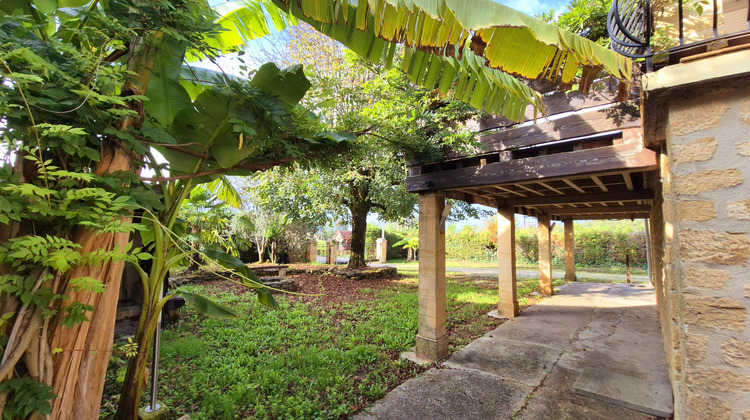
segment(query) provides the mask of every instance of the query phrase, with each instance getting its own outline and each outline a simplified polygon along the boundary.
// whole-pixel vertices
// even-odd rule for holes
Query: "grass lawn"
[[[399,354],[413,346],[417,327],[417,281],[415,272],[407,272],[394,279],[351,281],[332,276],[296,275],[298,285],[307,296],[284,295],[277,297],[282,309],[271,310],[257,303],[254,294],[224,282],[213,282],[187,287],[234,308],[240,318],[224,321],[205,317],[185,308],[180,323],[163,333],[162,338],[159,398],[178,416],[189,413],[192,419],[281,418],[337,418],[355,413],[407,379],[426,369],[399,359]],[[485,316],[497,302],[496,279],[449,273],[447,281],[448,307],[448,329],[451,353],[494,328],[502,322]],[[109,417],[119,391],[115,383],[116,370],[125,360],[113,358],[105,392],[103,418]],[[537,288],[534,280],[519,283],[521,305],[527,305],[537,298],[527,296]],[[309,293],[323,293],[313,297]]]
[[[484,262],[474,261],[452,260],[446,260],[446,267],[481,268],[488,268],[492,269],[497,268],[497,262]],[[584,272],[614,274],[625,274],[627,268],[618,266],[606,267],[577,266],[576,270]],[[401,259],[399,260],[389,260],[386,264],[393,264],[400,269],[409,269],[418,267],[418,262],[408,262]],[[631,274],[636,275],[646,275],[648,271],[644,268],[636,267],[631,267]],[[533,270],[538,269],[538,265],[521,264],[517,264],[517,270],[526,269]],[[553,270],[564,270],[563,266],[553,266]]]

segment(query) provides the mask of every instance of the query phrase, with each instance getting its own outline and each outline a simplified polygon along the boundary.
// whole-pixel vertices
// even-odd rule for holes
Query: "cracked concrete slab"
[[[458,352],[443,364],[444,369],[435,369],[398,387],[371,408],[370,413],[379,418],[450,418],[593,419],[615,418],[619,420],[648,419],[671,413],[672,400],[653,288],[643,284],[609,284],[571,283],[556,295],[523,311],[519,317],[510,320]],[[577,387],[580,393],[576,393],[573,385],[580,378]]]
[[[672,399],[670,385],[657,382],[647,382],[643,378],[617,372],[610,369],[603,369],[585,368],[573,385],[574,391],[579,394],[659,417],[669,417],[672,413]]]
[[[484,337],[476,340],[452,356],[444,363],[444,367],[455,369],[468,369],[495,375],[531,386],[536,387],[557,360],[561,352],[560,348],[554,348],[526,342],[506,340],[497,338]]]
[[[447,420],[482,419],[504,419],[521,408],[525,398],[531,391],[531,387],[495,376],[477,372],[452,369],[432,369],[424,374],[408,381],[387,394],[384,398],[353,418],[359,420],[366,420],[371,418],[400,420],[405,419],[443,419]]]
[[[653,419],[652,416],[600,400],[591,398],[575,393],[570,384],[580,375],[580,371],[561,367],[559,364],[545,380],[544,384],[535,391],[523,411],[517,418],[521,420],[544,420],[548,419],[563,420],[599,420],[606,419],[629,420],[642,420]]]

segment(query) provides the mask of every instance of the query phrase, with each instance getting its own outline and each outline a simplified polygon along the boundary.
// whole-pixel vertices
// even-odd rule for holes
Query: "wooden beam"
[[[559,119],[504,130],[480,137],[482,149],[487,153],[511,150],[538,145],[549,142],[586,136],[594,134],[640,126],[640,117],[631,115],[617,106],[600,110],[573,114]],[[451,152],[450,156],[459,156]]]
[[[643,191],[621,192],[616,192],[589,194],[558,196],[518,198],[502,200],[500,204],[505,205],[525,206],[536,205],[563,204],[575,204],[598,203],[625,201],[633,201],[640,200],[649,201],[654,198],[654,192],[650,190]]]
[[[564,182],[574,189],[580,193],[585,193],[585,191],[571,180],[567,179],[562,179],[563,183]]]
[[[587,214],[601,214],[624,213],[635,213],[648,212],[651,210],[651,206],[647,205],[633,205],[631,206],[596,207],[588,208],[572,208],[550,209],[550,214],[555,215],[572,215],[584,213]]]
[[[521,184],[516,184],[516,186],[520,188],[533,193],[540,196],[544,196],[545,194],[540,192]]]
[[[560,195],[565,195],[565,193],[555,188],[544,182],[539,181],[538,184]]]
[[[650,213],[632,213],[628,214],[622,213],[624,214],[590,214],[568,215],[565,216],[565,219],[578,220],[619,220],[642,219],[647,219],[650,217]]]
[[[627,189],[631,192],[634,188],[633,182],[629,172],[625,172],[624,171],[623,176]]]
[[[610,191],[608,189],[599,178],[598,176],[591,176],[592,179],[602,191],[606,192]]]
[[[445,194],[446,198],[448,198],[463,201],[470,204],[478,204],[490,207],[497,207],[497,200],[494,200],[464,192],[458,191],[446,191]]]
[[[494,188],[521,196],[522,197],[527,197],[527,195],[523,193],[516,191],[510,189],[502,186],[494,185],[493,188]]]
[[[556,92],[542,98],[545,110],[549,116],[565,112],[575,111],[614,102],[616,98],[616,92],[609,92],[607,88],[599,90],[593,91],[588,95],[583,95],[580,91],[564,92]],[[501,127],[506,127],[518,123],[502,117],[492,117],[483,119],[479,123],[479,130],[481,131]],[[535,110],[533,106],[528,106],[525,113],[525,121],[533,120],[535,116]]]
[[[573,176],[582,174],[621,170],[650,170],[658,167],[658,160],[655,152],[635,144],[623,144],[578,151],[519,159],[511,161],[490,163],[482,168],[472,167],[418,175],[407,177],[407,191],[414,192],[451,189],[503,184],[536,179]]]

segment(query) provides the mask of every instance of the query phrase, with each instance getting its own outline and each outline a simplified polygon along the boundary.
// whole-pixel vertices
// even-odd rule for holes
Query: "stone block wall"
[[[654,269],[667,358],[672,378],[675,401],[675,419],[750,419],[750,247],[750,82],[740,81],[709,90],[694,91],[668,102],[667,138],[661,161],[661,198],[658,191],[652,223]]]

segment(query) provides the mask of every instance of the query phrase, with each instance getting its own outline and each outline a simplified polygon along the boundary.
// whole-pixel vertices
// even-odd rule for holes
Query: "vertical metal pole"
[[[718,30],[717,26],[718,20],[718,12],[717,1],[713,0],[713,31],[714,37],[718,37]]]
[[[153,356],[152,363],[152,376],[151,393],[150,406],[146,408],[146,412],[152,412],[160,409],[160,405],[157,404],[158,371],[159,365],[160,341],[163,309],[159,311],[159,313],[156,330],[154,334]],[[164,296],[164,292],[163,287],[159,296],[159,301]]]
[[[683,17],[683,0],[679,0],[679,41],[680,45],[684,45],[684,38]]]

